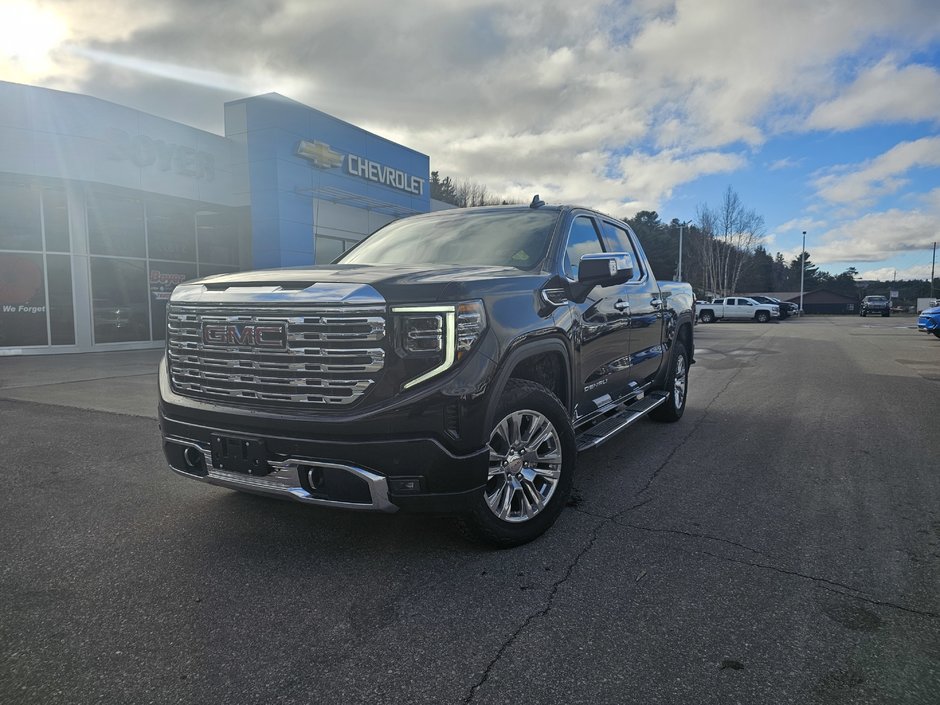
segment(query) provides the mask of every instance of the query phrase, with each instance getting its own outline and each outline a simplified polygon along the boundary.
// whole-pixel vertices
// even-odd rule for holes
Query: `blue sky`
[[[766,221],[766,249],[795,257],[803,229],[813,261],[834,274],[854,265],[865,277],[929,277],[932,242],[940,238],[940,4],[935,0],[646,0],[631,2],[549,0],[533,3],[503,0],[399,0],[393,4],[364,0],[203,0],[170,0],[148,7],[126,0],[6,1],[0,7],[0,79],[86,93],[222,134],[223,102],[273,90],[422,151],[440,173],[485,184],[491,193],[527,200],[537,191],[549,202],[576,202],[622,216],[653,208],[665,219],[694,220],[700,204],[716,206],[729,184]]]

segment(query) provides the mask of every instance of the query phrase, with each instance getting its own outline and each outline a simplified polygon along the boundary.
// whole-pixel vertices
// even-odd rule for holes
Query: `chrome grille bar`
[[[386,312],[384,306],[359,306],[341,307],[317,305],[268,307],[259,305],[172,303],[167,308],[167,350],[171,381],[178,393],[196,398],[225,399],[247,404],[299,407],[348,406],[361,400],[377,382],[385,365]],[[286,348],[250,345],[212,344],[204,342],[202,325],[207,324],[283,324],[286,329]]]

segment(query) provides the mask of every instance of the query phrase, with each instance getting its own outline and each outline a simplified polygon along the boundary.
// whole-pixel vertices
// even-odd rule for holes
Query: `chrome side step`
[[[633,403],[625,407],[614,415],[599,423],[577,434],[576,441],[578,452],[593,448],[605,442],[624,429],[641,419],[651,411],[669,400],[669,394],[665,392],[652,392],[639,401]]]

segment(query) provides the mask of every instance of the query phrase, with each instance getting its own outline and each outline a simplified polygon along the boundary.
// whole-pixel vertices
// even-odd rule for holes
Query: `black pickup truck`
[[[689,284],[656,281],[636,236],[625,223],[585,208],[548,206],[535,199],[532,205],[458,209],[410,217],[386,225],[329,265],[229,274],[182,284],[174,290],[167,311],[167,349],[159,374],[159,411],[165,456],[174,472],[209,483],[319,505],[353,509],[430,511],[455,515],[465,532],[495,545],[512,546],[534,539],[550,527],[569,499],[578,452],[599,444],[646,415],[661,421],[677,421],[683,414],[693,347],[693,297]]]

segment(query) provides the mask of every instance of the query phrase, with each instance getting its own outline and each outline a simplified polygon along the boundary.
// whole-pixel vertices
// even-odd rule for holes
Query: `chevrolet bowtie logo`
[[[303,140],[299,143],[296,151],[297,155],[309,160],[318,168],[333,168],[342,165],[345,155],[330,148],[327,144],[316,141],[309,141]]]

